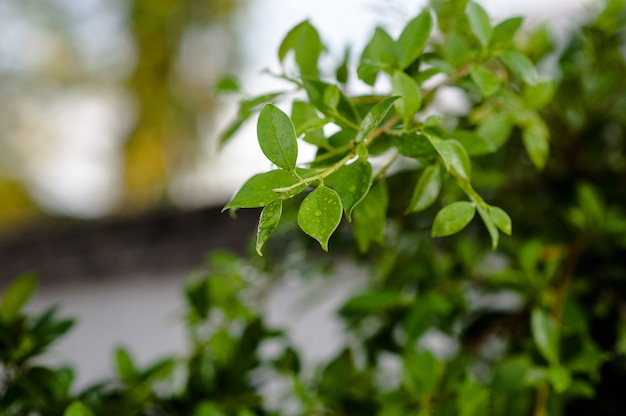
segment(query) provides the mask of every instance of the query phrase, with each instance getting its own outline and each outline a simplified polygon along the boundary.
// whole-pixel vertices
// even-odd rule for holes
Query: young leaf
[[[372,166],[365,160],[360,158],[348,165],[345,165],[339,169],[335,175],[335,182],[333,187],[340,197],[347,220],[351,222],[352,211],[363,199],[369,190],[371,184],[372,174]]]
[[[491,38],[491,44],[492,48],[506,48],[511,46],[513,40],[523,21],[522,17],[514,17],[505,20],[496,25],[493,30]]]
[[[415,80],[402,71],[395,71],[392,78],[392,95],[401,97],[394,104],[396,110],[403,120],[404,124],[408,127],[410,119],[419,111],[421,104],[421,94],[419,86]]]
[[[326,90],[331,84],[314,79],[302,78],[303,85],[312,104],[320,111],[329,117],[333,118],[335,122],[341,126],[353,129],[360,123],[360,119],[356,109],[347,97],[340,91],[338,103],[336,109],[332,109],[327,106],[324,99],[324,94]]]
[[[269,203],[262,211],[260,217],[257,231],[256,248],[257,253],[262,256],[261,250],[264,244],[277,227],[280,221],[282,213],[282,200],[278,199]]]
[[[372,38],[363,51],[360,60],[357,72],[358,77],[367,84],[371,86],[375,84],[378,72],[382,69],[389,70],[396,66],[395,43],[389,34],[383,28],[376,28]]]
[[[253,208],[266,206],[271,202],[277,199],[289,197],[294,195],[304,189],[305,185],[296,188],[293,193],[285,194],[273,191],[277,188],[289,187],[296,184],[299,180],[292,173],[282,170],[274,170],[255,175],[248,180],[240,189],[233,198],[223,209]]]
[[[258,141],[262,151],[268,159],[278,167],[291,171],[295,169],[298,152],[295,129],[288,115],[272,104],[267,104],[260,113],[257,126],[257,131]]]
[[[512,231],[512,222],[510,217],[505,211],[498,207],[492,206],[489,209],[489,213],[490,217],[496,226],[503,232],[508,235],[511,235]]]
[[[356,137],[355,142],[360,143],[366,140],[371,133],[380,125],[393,105],[395,101],[401,97],[392,96],[384,99],[376,104],[368,113],[360,124],[360,129]]]
[[[453,170],[464,179],[469,180],[471,173],[471,164],[469,156],[464,147],[457,140],[443,140],[438,137],[431,131],[425,131],[425,134],[443,161],[447,171]]]
[[[499,243],[499,235],[498,228],[492,219],[489,211],[483,207],[479,205],[478,210],[480,216],[488,231],[491,238],[492,244],[492,249],[495,250]]]
[[[382,243],[384,239],[384,230],[386,222],[386,216],[388,201],[388,195],[385,181],[377,181],[372,187],[364,199],[354,208],[353,217],[354,234],[360,252],[364,253],[368,250],[372,242]]]
[[[468,12],[467,10],[471,30],[483,47],[488,46],[492,35],[492,29],[490,24],[489,17],[483,8],[475,2],[471,2],[468,6]]]
[[[407,67],[417,59],[422,53],[430,37],[430,33],[432,28],[432,18],[430,12],[426,10],[410,21],[403,30],[396,44],[396,48],[398,60],[399,69],[403,69]]]
[[[531,329],[534,341],[539,351],[548,362],[552,365],[558,364],[559,348],[559,331],[557,326],[553,319],[542,310],[538,308],[532,310],[531,319]]]
[[[492,95],[499,90],[501,84],[499,79],[497,75],[490,70],[483,66],[477,65],[473,65],[470,71],[470,76],[472,80],[477,86],[480,90],[484,98]]]
[[[3,321],[8,322],[15,318],[32,295],[36,287],[38,278],[32,272],[21,276],[14,280],[7,288],[4,293],[0,302],[0,317]]]
[[[517,76],[529,85],[534,85],[537,83],[538,77],[535,66],[529,58],[515,51],[507,51],[502,54],[500,58],[505,65]]]
[[[547,160],[549,152],[549,148],[547,132],[542,128],[533,124],[524,129],[522,137],[524,145],[534,165],[539,169],[543,169]]]
[[[303,21],[288,32],[280,45],[278,54],[281,64],[290,50],[294,50],[296,62],[303,76],[309,76],[313,77],[317,76],[318,70],[317,63],[323,48],[319,35],[316,29],[311,25],[309,21]]]
[[[328,242],[332,234],[340,223],[342,215],[342,206],[340,197],[335,191],[321,184],[304,199],[298,211],[297,220],[301,229],[307,234],[318,241],[324,251],[328,251]]]
[[[440,166],[438,163],[427,167],[420,177],[413,193],[407,212],[415,212],[426,209],[428,207],[434,202],[439,194],[442,184],[442,176]]]
[[[431,233],[432,237],[442,237],[454,234],[462,230],[471,221],[475,214],[476,208],[474,203],[466,201],[457,201],[446,206],[439,211],[435,218]]]
[[[304,135],[303,139],[307,142],[322,148],[329,146],[324,136],[323,127],[327,122],[327,120],[320,118],[317,113],[314,106],[307,102],[299,101],[294,101],[292,107],[291,119],[295,127],[297,136]]]

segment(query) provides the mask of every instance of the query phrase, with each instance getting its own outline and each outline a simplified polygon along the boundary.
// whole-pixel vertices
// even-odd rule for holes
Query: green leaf
[[[420,158],[429,158],[437,155],[437,151],[425,135],[418,133],[413,133],[393,137],[393,144],[403,156],[419,159]]]
[[[262,256],[261,250],[264,244],[277,227],[280,221],[282,213],[282,200],[278,199],[271,202],[262,210],[260,217],[257,231],[256,248],[257,253]]]
[[[371,186],[372,172],[372,168],[366,159],[359,158],[351,164],[342,166],[335,175],[335,182],[333,187],[340,197],[344,211],[348,221],[351,221],[352,213],[353,209],[364,199]]]
[[[505,20],[496,25],[493,30],[491,38],[491,44],[492,48],[506,48],[511,46],[513,40],[523,21],[523,18],[519,17],[514,17]]]
[[[382,123],[392,106],[400,97],[394,96],[386,98],[379,102],[369,111],[360,124],[360,129],[355,139],[356,144],[367,140],[368,136],[375,131],[378,126]]]
[[[546,130],[539,126],[533,124],[524,128],[522,137],[524,145],[534,165],[539,169],[543,169],[547,160],[549,152],[548,136]]]
[[[499,90],[501,85],[500,80],[497,75],[487,68],[483,66],[479,65],[473,65],[470,71],[470,76],[472,80],[477,86],[480,90],[484,98],[492,95]]]
[[[531,314],[531,331],[536,345],[539,351],[546,360],[552,365],[558,365],[559,347],[559,331],[557,326],[553,319],[542,310],[538,308],[534,308]]]
[[[453,170],[461,177],[469,181],[471,174],[471,163],[467,152],[461,143],[455,140],[442,140],[431,131],[429,130],[424,132],[426,136],[429,140],[443,161],[444,165],[448,171]]]
[[[217,404],[211,402],[207,400],[202,400],[199,404],[195,406],[192,416],[226,416],[226,413],[220,409]]]
[[[64,410],[63,416],[94,416],[94,414],[88,406],[79,401],[74,401]]]
[[[398,60],[399,69],[403,69],[407,67],[417,59],[422,53],[430,37],[430,33],[432,29],[432,18],[430,12],[426,10],[410,21],[405,27],[400,35],[396,44],[396,48]]]
[[[315,79],[302,78],[303,85],[312,104],[320,111],[329,117],[332,117],[337,124],[343,127],[354,129],[354,125],[358,125],[361,121],[355,108],[348,98],[340,91],[340,95],[339,102],[336,109],[329,108],[324,101],[324,94],[327,88],[332,85]]]
[[[547,105],[553,98],[556,88],[554,81],[551,80],[547,81],[538,82],[534,85],[528,85],[524,88],[523,97],[523,101],[526,107],[533,109],[539,109]]]
[[[402,71],[395,71],[391,80],[392,86],[392,95],[401,97],[394,104],[396,110],[403,120],[405,126],[409,127],[409,122],[419,110],[421,106],[421,94],[419,86],[415,80]]]
[[[320,118],[317,113],[314,106],[307,102],[298,101],[294,101],[292,107],[291,119],[295,127],[297,136],[304,135],[303,139],[307,142],[319,147],[326,148],[328,144],[325,138],[323,130],[323,126],[327,124],[328,120]]]
[[[343,84],[347,83],[348,79],[348,65],[350,58],[350,48],[346,48],[344,54],[343,59],[340,65],[336,71],[336,78],[338,82]]]
[[[335,85],[329,85],[324,91],[323,95],[324,103],[328,108],[334,111],[336,110],[340,100],[340,92],[339,88]]]
[[[0,302],[0,317],[3,321],[8,322],[15,318],[20,312],[22,308],[27,302],[33,294],[37,284],[38,279],[36,275],[32,273],[27,273],[14,280],[7,288],[4,293]]]
[[[386,223],[386,216],[388,201],[388,195],[385,182],[381,180],[374,184],[366,196],[353,210],[353,224],[355,237],[360,252],[365,253],[369,248],[372,242],[382,243],[384,240],[384,231]]]
[[[241,89],[238,81],[235,77],[231,75],[227,75],[222,78],[214,85],[213,89],[213,93],[217,95],[229,94],[234,93],[240,92]]]
[[[489,154],[497,151],[497,147],[492,141],[485,137],[480,135],[475,132],[463,130],[457,130],[451,135],[454,139],[463,145],[469,155],[473,156]]]
[[[505,211],[500,208],[492,205],[489,209],[489,215],[492,220],[497,227],[503,232],[508,235],[511,235],[512,231],[512,222],[510,217]]]
[[[389,34],[383,28],[377,27],[370,41],[364,49],[360,59],[359,66],[357,70],[358,77],[367,84],[371,86],[375,84],[378,73],[381,69],[388,70],[396,66],[396,44]]]
[[[290,197],[303,190],[305,185],[298,187],[291,193],[281,193],[274,191],[274,189],[288,187],[298,183],[298,179],[292,173],[282,170],[275,170],[255,175],[248,180],[240,189],[233,198],[222,210],[228,209],[249,208],[264,207],[274,200],[284,198]]]
[[[571,386],[572,382],[572,375],[569,369],[559,365],[555,366],[552,366],[548,369],[548,373],[547,373],[550,383],[554,389],[555,393],[560,394],[564,392]]]
[[[129,353],[123,347],[118,347],[115,352],[115,361],[116,365],[117,373],[121,381],[128,383],[136,379],[138,372]]]
[[[505,114],[499,113],[491,114],[482,121],[477,127],[476,132],[479,136],[483,138],[496,149],[498,149],[504,145],[510,136],[512,130],[512,126]],[[468,148],[468,152],[470,152]]]
[[[301,229],[307,234],[318,241],[324,251],[328,251],[328,242],[331,236],[341,221],[342,213],[342,206],[340,197],[335,191],[321,184],[304,199],[298,211],[297,221]]]
[[[291,171],[295,169],[298,153],[298,149],[295,129],[288,115],[273,104],[267,104],[260,113],[257,126],[257,131],[258,141],[262,151],[268,159],[278,167]]]
[[[462,384],[459,390],[458,405],[458,416],[482,416],[489,413],[488,411],[489,399],[489,389],[482,385],[472,380],[468,380]]]
[[[492,244],[492,249],[495,250],[499,243],[499,234],[498,229],[495,223],[491,217],[489,211],[485,208],[479,204],[478,211],[480,216],[488,231],[491,238]]]
[[[407,304],[407,299],[404,293],[392,292],[372,291],[370,292],[361,293],[350,298],[343,304],[339,310],[339,314],[344,315],[348,315],[358,313],[378,311],[399,307]]]
[[[411,395],[423,398],[429,397],[436,390],[440,375],[438,369],[437,361],[434,355],[429,350],[407,353],[404,357],[403,363],[404,383]]]
[[[483,47],[488,47],[492,33],[492,29],[490,24],[489,17],[483,8],[475,2],[471,2],[468,6],[468,10],[467,11],[471,30]]]
[[[427,208],[434,203],[441,189],[442,183],[442,175],[439,163],[427,167],[419,178],[411,199],[407,212],[415,212],[423,210]]]
[[[279,61],[282,63],[290,50],[294,50],[296,62],[303,76],[315,77],[318,73],[318,61],[323,48],[319,35],[316,29],[311,25],[309,21],[304,21],[299,24],[289,31],[283,40],[279,48]]]
[[[443,53],[446,61],[440,62],[445,64],[439,67],[445,72],[446,66],[452,65],[453,68],[460,68],[469,62],[472,58],[472,53],[473,49],[470,45],[466,37],[456,32],[452,32],[445,37],[443,48]],[[454,74],[455,70],[451,72]]]
[[[538,80],[537,72],[535,66],[529,58],[515,51],[507,51],[502,54],[500,58],[502,61],[511,71],[528,85],[535,85]]]
[[[475,214],[476,208],[474,203],[466,201],[458,201],[450,204],[441,209],[437,214],[435,218],[431,233],[431,237],[442,237],[454,234],[462,230],[473,218]]]

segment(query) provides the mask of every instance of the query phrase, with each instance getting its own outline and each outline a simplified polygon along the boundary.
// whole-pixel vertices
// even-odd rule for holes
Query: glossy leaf
[[[468,10],[467,11],[471,30],[483,47],[488,46],[491,38],[492,30],[489,19],[489,17],[483,8],[475,2],[471,2],[468,6]]]
[[[274,189],[292,186],[298,183],[298,179],[294,175],[287,171],[281,170],[275,170],[255,175],[251,178],[242,186],[229,203],[225,206],[223,210],[229,209],[248,208],[264,207],[274,200],[291,196],[305,188],[305,184],[296,188],[293,193],[281,193],[274,191]]]
[[[380,243],[384,242],[384,231],[386,223],[386,217],[388,201],[388,195],[386,185],[384,181],[378,181],[372,187],[364,199],[353,209],[353,224],[355,237],[360,252],[364,253],[368,250],[371,244],[375,242]]]
[[[412,196],[407,212],[415,212],[423,210],[427,208],[434,203],[438,196],[442,185],[442,176],[441,169],[439,164],[435,164],[429,166],[424,170],[417,183]]]
[[[262,151],[268,159],[278,167],[291,171],[295,169],[298,153],[298,149],[295,129],[288,115],[272,104],[267,104],[260,113],[257,126],[257,131],[258,141]]]
[[[510,217],[505,211],[498,207],[492,206],[489,209],[489,213],[490,217],[496,226],[503,232],[508,235],[511,235],[512,231],[512,222]]]
[[[331,236],[339,224],[341,220],[343,210],[340,197],[335,191],[322,185],[320,185],[304,199],[299,209],[297,218],[300,228],[307,234],[318,241],[324,251],[328,251],[328,242]]]
[[[360,125],[360,129],[355,139],[356,144],[366,141],[370,134],[374,132],[378,128],[385,118],[395,102],[400,98],[396,96],[392,96],[384,99],[376,104],[368,113],[364,118]]]
[[[282,213],[282,200],[278,199],[271,202],[263,208],[260,217],[257,230],[256,247],[256,251],[261,257],[262,255],[261,250],[264,244],[278,226]]]
[[[457,201],[446,206],[439,211],[435,218],[431,233],[432,237],[442,237],[454,234],[462,230],[473,218],[475,214],[476,208],[474,203],[466,201]]]
[[[428,158],[438,155],[436,150],[426,136],[422,134],[405,134],[400,136],[394,136],[393,141],[393,145],[398,149],[399,153],[407,157],[414,158]]]
[[[500,234],[499,233],[498,228],[491,216],[487,208],[483,207],[484,206],[478,205],[478,211],[480,216],[490,236],[492,243],[492,249],[494,250],[498,247]]]
[[[500,89],[501,83],[497,75],[490,70],[484,66],[477,65],[473,65],[470,71],[470,75],[472,80],[477,86],[480,90],[484,98],[492,95]]]
[[[426,10],[410,21],[405,27],[399,37],[396,46],[399,68],[403,69],[407,67],[421,55],[429,39],[432,28],[432,18],[430,12]]]
[[[425,132],[427,137],[441,158],[444,163],[444,165],[448,171],[453,170],[461,177],[469,181],[471,174],[471,164],[468,153],[463,146],[457,140],[444,140],[431,133],[433,132]]]
[[[348,221],[351,221],[353,209],[363,200],[370,188],[372,176],[372,168],[368,161],[360,158],[348,165],[345,165],[338,170],[335,176],[334,189],[339,195],[345,213]]]
[[[537,83],[538,77],[535,66],[529,58],[516,51],[506,51],[500,56],[502,61],[511,71],[528,85],[534,85]]]
[[[558,363],[559,349],[559,331],[557,326],[553,319],[542,310],[538,308],[534,308],[531,314],[531,329],[534,341],[539,351],[546,360],[549,363],[554,365]]]
[[[415,80],[402,71],[395,71],[391,80],[392,88],[392,95],[400,97],[394,104],[396,110],[403,120],[405,126],[408,126],[410,121],[419,110],[421,106],[421,94],[419,86]]]
[[[27,302],[35,291],[38,279],[36,275],[29,273],[21,276],[14,280],[5,290],[0,303],[0,317],[4,322],[9,322],[19,314],[22,308]]]

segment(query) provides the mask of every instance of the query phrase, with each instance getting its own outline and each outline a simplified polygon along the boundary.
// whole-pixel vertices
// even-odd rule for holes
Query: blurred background
[[[227,73],[237,76],[246,97],[282,88],[264,69],[277,70],[276,50],[287,30],[307,17],[318,28],[330,53],[325,59],[338,64],[348,43],[359,51],[376,25],[385,26],[393,35],[425,2],[392,0],[319,0],[311,1],[261,0],[1,0],[0,5],[0,283],[3,287],[15,274],[31,269],[40,273],[41,287],[33,309],[60,302],[65,313],[79,317],[79,327],[59,346],[57,359],[76,362],[82,384],[107,374],[110,363],[102,361],[114,345],[122,342],[138,354],[140,363],[183,346],[183,331],[175,324],[181,283],[192,268],[200,266],[207,250],[225,248],[244,251],[258,213],[241,213],[237,222],[220,213],[220,207],[247,177],[268,167],[256,145],[253,119],[223,148],[218,151],[218,136],[236,116],[236,98],[215,98],[211,87]],[[556,35],[573,26],[593,0],[512,1],[485,0],[480,2],[496,20],[512,15],[525,15],[529,25],[548,24]],[[340,330],[328,323],[332,307],[313,317],[306,327],[324,326],[318,348],[333,348],[326,343]],[[268,313],[287,326],[284,309],[268,305]],[[288,288],[276,295],[294,302],[293,290]]]

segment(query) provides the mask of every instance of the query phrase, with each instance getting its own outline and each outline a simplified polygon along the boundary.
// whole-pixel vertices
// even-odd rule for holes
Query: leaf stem
[[[318,174],[310,177],[304,178],[292,185],[287,187],[277,188],[273,189],[274,192],[283,193],[287,193],[303,185],[308,185],[312,182],[316,181],[320,181],[336,171],[351,159],[354,157],[354,153],[350,151],[350,153],[340,160],[331,166],[324,170]]]

